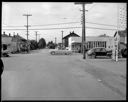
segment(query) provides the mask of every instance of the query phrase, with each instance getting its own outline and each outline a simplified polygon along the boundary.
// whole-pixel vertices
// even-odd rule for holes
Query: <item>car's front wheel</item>
[[[55,55],[55,52],[53,51],[52,50],[51,55]]]

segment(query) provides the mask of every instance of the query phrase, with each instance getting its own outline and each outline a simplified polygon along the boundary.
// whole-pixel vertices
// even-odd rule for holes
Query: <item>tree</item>
[[[35,40],[31,40],[30,43],[30,49],[33,50],[37,49],[38,48],[38,44]]]
[[[55,49],[56,46],[57,45],[52,42],[54,41],[50,41],[49,43],[48,41],[47,47],[50,49]]]
[[[41,50],[41,48],[45,48],[46,46],[46,42],[44,38],[41,38],[38,43],[38,46]]]

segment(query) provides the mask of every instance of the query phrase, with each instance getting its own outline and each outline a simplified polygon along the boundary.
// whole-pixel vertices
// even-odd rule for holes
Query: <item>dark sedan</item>
[[[107,52],[106,48],[100,47],[96,48],[94,48],[90,49],[87,53],[87,55],[92,57],[95,58],[98,56],[102,56],[111,57],[112,55],[112,50],[108,51]]]
[[[122,48],[121,53],[123,58],[127,58],[127,48],[123,49]]]

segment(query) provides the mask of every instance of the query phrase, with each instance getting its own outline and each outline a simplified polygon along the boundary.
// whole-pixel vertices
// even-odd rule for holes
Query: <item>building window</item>
[[[97,40],[96,42],[96,48],[97,46]]]
[[[100,47],[100,42],[98,42],[98,47]]]
[[[105,43],[104,47],[105,46],[106,49],[106,43],[107,42],[103,42]]]
[[[94,49],[96,46],[96,42],[94,40]]]
[[[104,41],[102,44],[103,48],[104,46]]]
[[[103,43],[105,42],[101,42],[101,47],[103,47]]]
[[[7,45],[5,44],[3,44],[3,50],[6,50],[7,49]]]
[[[91,48],[93,48],[93,42],[91,42]]]

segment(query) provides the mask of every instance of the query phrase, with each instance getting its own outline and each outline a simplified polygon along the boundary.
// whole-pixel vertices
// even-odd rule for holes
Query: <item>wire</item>
[[[79,28],[83,28],[81,27],[66,27],[64,28],[44,28],[32,29],[28,29],[31,30],[48,30],[61,29],[68,29]],[[118,30],[116,29],[103,28],[91,27],[90,27],[85,27],[89,29],[94,29],[107,30]],[[1,29],[4,30],[27,30],[25,29]]]
[[[50,24],[38,25],[30,25],[33,26],[46,26],[55,25],[68,24],[81,23],[79,22],[68,22],[66,23],[62,23]],[[2,26],[5,27],[25,27],[23,26]]]
[[[93,6],[90,6],[92,7],[87,10],[89,11],[90,10],[95,6],[97,5],[95,3]]]
[[[99,25],[109,26],[118,27],[116,25],[112,25],[106,24],[97,23],[89,22],[85,22],[87,23]]]
[[[63,23],[51,24],[39,25],[31,25],[34,26],[44,26],[55,25],[68,24],[81,23],[79,22],[66,22],[68,23]]]
[[[38,25],[31,25],[31,27],[36,26],[44,26],[57,25],[66,24],[70,24],[81,23],[79,22],[68,22],[66,23],[62,23],[50,24]],[[99,25],[109,26],[118,27],[115,25],[103,24],[99,23],[89,22],[85,22],[87,23]],[[25,27],[23,26],[5,26],[6,27]],[[3,26],[3,27],[4,27],[4,26]]]

